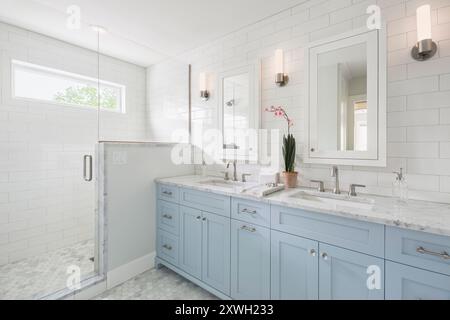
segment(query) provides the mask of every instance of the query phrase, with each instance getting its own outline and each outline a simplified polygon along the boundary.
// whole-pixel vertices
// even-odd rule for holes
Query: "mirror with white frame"
[[[258,161],[258,143],[257,130],[260,126],[260,118],[259,114],[260,104],[260,66],[258,62],[250,65],[234,69],[221,73],[219,77],[219,125],[222,135],[223,154],[225,160],[235,159],[252,162]]]
[[[380,166],[386,166],[386,60],[385,37],[383,30],[371,30],[365,29],[344,34],[336,37],[311,44],[307,49],[306,55],[307,63],[307,80],[308,88],[307,93],[308,117],[308,151],[304,161],[308,163],[339,164],[349,165]]]

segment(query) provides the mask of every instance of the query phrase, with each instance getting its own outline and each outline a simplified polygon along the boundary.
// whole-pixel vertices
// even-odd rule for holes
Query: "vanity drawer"
[[[230,217],[230,208],[231,204],[230,197],[211,193],[188,189],[180,189],[180,203],[181,205],[220,215]]]
[[[266,227],[270,227],[270,206],[271,205],[255,201],[240,199],[236,198],[232,198],[231,203],[232,208],[231,213],[232,218],[239,220]]]
[[[386,294],[385,296],[386,300],[450,300],[450,277],[445,275],[405,265],[389,261],[386,261],[386,275],[385,282],[386,286],[385,290]]]
[[[376,224],[319,213],[311,212],[298,209],[275,206],[271,206],[271,228],[280,231],[338,246],[384,258],[384,225]]]
[[[174,235],[160,229],[158,230],[157,247],[157,251],[158,257],[167,261],[175,266],[178,266],[179,260],[179,238]]]
[[[157,213],[157,218],[158,228],[171,233],[178,236],[179,234],[179,205],[162,200],[158,200]]]
[[[440,236],[418,231],[409,230],[393,227],[386,227],[386,258],[390,260],[425,269],[445,274],[450,275],[450,237]]]
[[[179,199],[179,191],[178,187],[169,185],[159,184],[158,187],[158,199],[160,199],[172,202],[178,203]]]

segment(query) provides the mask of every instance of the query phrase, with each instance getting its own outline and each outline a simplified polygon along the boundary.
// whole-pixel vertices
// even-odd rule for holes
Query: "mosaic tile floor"
[[[55,251],[31,258],[0,266],[0,300],[7,300],[18,299],[22,300],[31,299],[39,299],[46,295],[53,293],[66,287],[67,273],[67,267],[73,265],[78,265],[81,269],[82,278],[86,277],[94,272],[94,263],[90,260],[94,255],[94,240],[87,240],[68,247],[59,249]]]
[[[107,291],[93,299],[102,300],[214,300],[218,298],[170,270],[164,267],[160,269],[152,269],[126,282],[121,285]]]

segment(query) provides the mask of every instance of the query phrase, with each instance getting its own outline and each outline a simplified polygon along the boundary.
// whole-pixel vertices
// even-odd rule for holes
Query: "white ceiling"
[[[300,3],[306,0],[138,0],[0,0],[0,20],[60,39],[75,44],[92,49],[96,49],[96,36],[88,26],[92,24],[104,26],[108,29],[108,33],[101,36],[100,48],[102,52],[143,66],[148,66],[164,58],[173,56],[201,45]],[[82,28],[76,31],[66,28],[67,8],[71,5],[77,5],[81,8]]]

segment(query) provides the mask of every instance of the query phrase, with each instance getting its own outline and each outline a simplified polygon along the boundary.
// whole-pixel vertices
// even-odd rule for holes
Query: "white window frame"
[[[126,112],[126,86],[112,82],[98,79],[52,68],[13,59],[11,62],[11,94],[13,99],[27,101],[37,101],[49,104],[95,110],[99,109],[93,106],[60,102],[52,100],[22,97],[15,95],[15,72],[17,68],[26,69],[39,72],[58,77],[84,82],[89,85],[94,85],[98,90],[98,85],[103,86],[102,85],[119,89],[120,92],[119,105],[117,109],[100,108],[99,110],[125,114]]]

